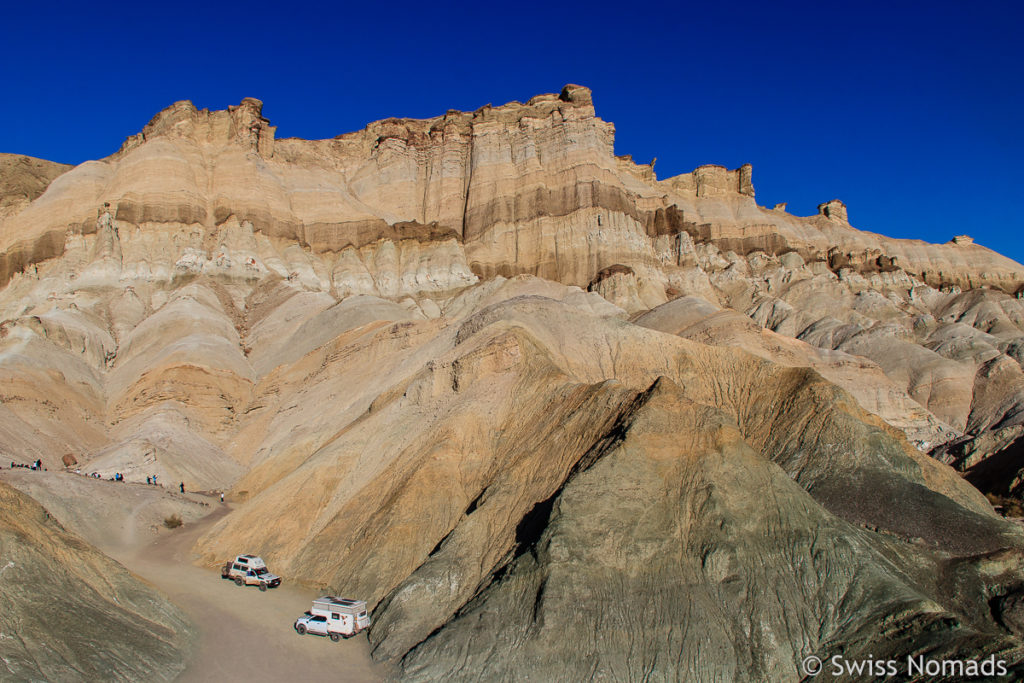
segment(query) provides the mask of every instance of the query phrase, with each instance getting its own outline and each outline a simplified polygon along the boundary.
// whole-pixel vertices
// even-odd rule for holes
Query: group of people
[[[38,459],[30,465],[26,465],[21,463],[10,462],[10,469],[19,468],[27,468],[36,471],[48,471],[42,466],[41,459]]]
[[[86,474],[82,472],[80,468],[76,468],[73,473],[97,479],[104,479],[103,475],[97,472],[93,472]],[[125,476],[121,472],[116,472],[106,480],[110,481],[121,482],[126,482]],[[156,475],[147,476],[146,481],[147,485],[158,485]],[[15,463],[12,463],[12,467],[14,467]],[[23,465],[19,465],[17,466],[26,467]]]
[[[21,464],[10,461],[10,468],[28,468],[32,470],[41,470],[46,471],[42,464],[41,459],[38,459],[30,465]],[[146,476],[146,485],[163,486],[157,482],[157,475]],[[125,482],[124,475],[117,471],[108,481]],[[103,477],[99,474],[95,472],[85,476],[99,479]],[[182,481],[179,485],[180,492],[185,494],[185,486]],[[224,502],[224,494],[220,493],[221,502]],[[80,469],[76,469],[75,474],[81,474]]]
[[[157,481],[157,475],[154,474],[146,477],[146,484],[154,486],[164,486]],[[125,482],[126,480],[123,474],[117,471],[108,481]],[[94,472],[86,476],[102,479],[102,476],[95,472]],[[184,485],[182,482],[180,485],[181,492],[184,493]],[[76,469],[75,474],[81,474],[80,470]],[[14,467],[15,463],[12,463],[12,467]]]

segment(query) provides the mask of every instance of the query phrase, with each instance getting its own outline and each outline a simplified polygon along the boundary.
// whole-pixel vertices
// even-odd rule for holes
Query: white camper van
[[[294,628],[301,635],[307,633],[329,636],[333,641],[354,636],[369,626],[370,622],[365,601],[325,596],[314,600],[311,610],[295,621]]]

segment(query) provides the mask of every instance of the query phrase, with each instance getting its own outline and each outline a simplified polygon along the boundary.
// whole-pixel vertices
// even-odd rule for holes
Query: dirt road
[[[388,669],[371,661],[366,635],[335,643],[324,637],[296,634],[292,627],[294,620],[310,607],[311,600],[318,595],[313,591],[284,582],[280,587],[264,592],[253,586],[241,587],[220,578],[219,572],[193,566],[189,549],[200,534],[229,510],[216,502],[211,514],[172,533],[164,533],[142,546],[112,554],[117,560],[167,594],[194,622],[200,633],[189,664],[178,680],[184,683],[243,680],[253,682],[380,681],[388,675]]]

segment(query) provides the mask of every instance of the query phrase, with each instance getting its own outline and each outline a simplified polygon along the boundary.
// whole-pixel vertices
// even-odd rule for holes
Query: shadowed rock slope
[[[172,681],[184,667],[184,653],[192,633],[181,612],[166,599],[114,562],[59,526],[44,509],[28,497],[0,481],[0,634],[0,677],[5,680],[120,681],[155,680]]]
[[[900,543],[829,514],[781,470],[748,446],[733,421],[717,410],[689,402],[671,382],[659,380],[612,435],[584,460],[562,488],[521,522],[514,557],[446,626],[417,646],[403,661],[409,680],[519,680],[525,671],[542,680],[796,680],[803,676],[797,664],[807,653],[844,651],[848,657],[901,657],[909,653],[956,657],[968,652],[1020,660],[1020,643],[976,613],[965,619],[950,603],[943,587],[925,579],[922,569],[939,557],[920,546],[906,557]],[[976,530],[999,536],[997,525],[978,517]],[[391,607],[373,636],[390,625]]]

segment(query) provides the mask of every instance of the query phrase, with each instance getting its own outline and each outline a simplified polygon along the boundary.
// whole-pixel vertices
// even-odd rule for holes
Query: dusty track
[[[178,680],[183,682],[241,680],[256,682],[305,681],[375,681],[384,679],[388,669],[372,662],[366,636],[336,643],[322,637],[297,635],[292,628],[293,621],[308,608],[315,592],[286,582],[279,588],[262,593],[255,587],[239,587],[220,578],[219,572],[193,566],[190,549],[197,537],[209,526],[229,511],[228,507],[214,504],[214,512],[196,523],[187,525],[176,532],[162,534],[147,544],[113,554],[117,560],[167,594],[194,622],[200,633],[188,666]]]

